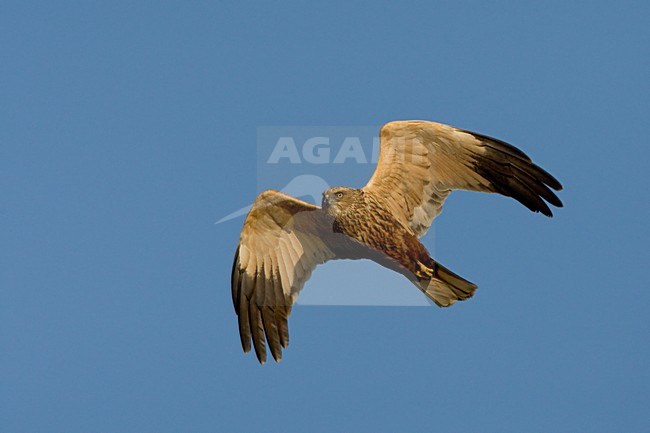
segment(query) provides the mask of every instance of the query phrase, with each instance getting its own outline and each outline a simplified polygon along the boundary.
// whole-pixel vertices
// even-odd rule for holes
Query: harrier
[[[379,160],[373,176],[363,188],[334,187],[323,192],[322,208],[273,190],[267,190],[258,196],[246,218],[235,254],[232,272],[232,294],[243,350],[249,352],[252,344],[260,363],[265,363],[267,342],[275,361],[281,360],[282,349],[288,346],[288,317],[300,291],[316,266],[330,260],[341,259],[368,259],[403,275],[439,306],[446,307],[471,297],[477,286],[447,269],[433,259],[418,238],[425,234],[451,191],[458,189],[502,194],[516,199],[529,209],[551,217],[552,213],[547,203],[562,208],[562,203],[552,190],[561,190],[562,186],[555,178],[534,163],[525,153],[505,142],[479,134],[437,123],[422,121],[394,121],[381,127]]]

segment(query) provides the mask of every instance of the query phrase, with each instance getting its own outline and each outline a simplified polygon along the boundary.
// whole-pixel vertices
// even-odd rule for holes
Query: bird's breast
[[[334,225],[334,230],[356,240],[376,249],[381,249],[396,238],[398,228],[394,221],[393,221],[384,214],[366,206],[351,209],[345,213],[341,213],[335,220]]]

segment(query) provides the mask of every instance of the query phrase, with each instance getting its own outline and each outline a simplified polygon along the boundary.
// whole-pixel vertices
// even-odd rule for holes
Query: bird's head
[[[336,217],[357,201],[358,197],[361,193],[361,190],[345,187],[333,187],[323,192],[322,207],[331,216]]]

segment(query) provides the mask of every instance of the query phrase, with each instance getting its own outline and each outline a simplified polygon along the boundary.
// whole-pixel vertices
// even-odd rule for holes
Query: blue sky
[[[335,431],[648,432],[647,402],[650,392],[647,196],[650,35],[646,2],[328,2],[310,6],[294,3],[245,5],[210,2],[5,2],[0,9],[0,410],[0,424],[5,432],[330,432]],[[562,181],[564,206],[550,221],[505,198],[469,193],[454,193],[436,224],[435,237],[423,238],[445,265],[480,285],[476,298],[451,308],[298,306],[290,321],[292,342],[281,363],[262,366],[241,351],[229,288],[229,273],[242,219],[215,225],[217,219],[252,202],[258,190],[256,143],[259,126],[312,125],[378,125],[394,119],[436,120],[501,138],[522,148]],[[351,282],[359,276],[349,267]]]

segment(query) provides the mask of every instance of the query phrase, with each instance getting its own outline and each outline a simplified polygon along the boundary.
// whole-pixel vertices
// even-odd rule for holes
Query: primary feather
[[[246,218],[235,254],[231,279],[233,303],[236,311],[243,350],[247,352],[254,348],[259,362],[265,363],[267,342],[274,360],[279,361],[289,342],[288,317],[300,291],[316,266],[332,259],[369,259],[402,274],[440,306],[448,306],[472,296],[477,286],[452,272],[433,260],[418,238],[426,233],[451,191],[458,189],[502,194],[516,199],[530,210],[553,216],[548,204],[559,207],[563,204],[553,191],[562,189],[561,184],[520,150],[500,140],[438,123],[422,121],[395,121],[381,127],[379,160],[375,172],[363,189],[337,187],[324,191],[323,209],[274,190],[267,190],[258,196]]]

